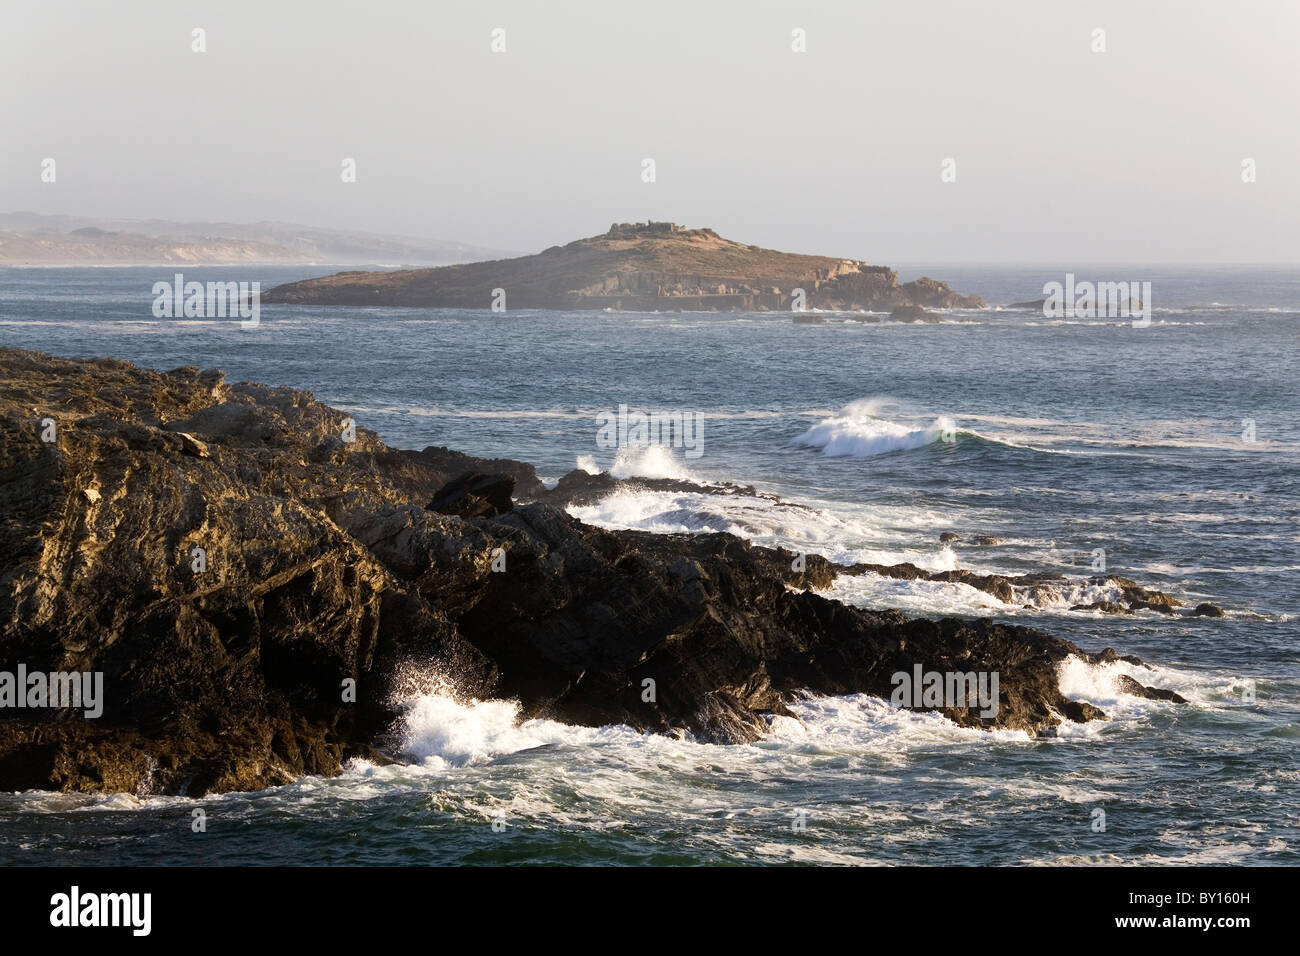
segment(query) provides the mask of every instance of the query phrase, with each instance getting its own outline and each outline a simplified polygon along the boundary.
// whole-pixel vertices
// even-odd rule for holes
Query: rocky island
[[[598,529],[569,516],[564,507],[618,490],[616,478],[574,471],[549,490],[527,463],[475,458],[443,447],[397,450],[305,391],[226,381],[222,372],[189,366],[158,373],[113,359],[75,360],[0,348],[0,673],[97,674],[103,690],[94,715],[73,708],[0,706],[0,790],[39,789],[197,795],[283,784],[305,774],[336,774],[351,755],[388,761],[402,675],[414,665],[437,670],[460,698],[515,698],[525,714],[587,725],[617,724],[720,743],[752,742],[799,693],[891,695],[891,675],[912,670],[999,673],[1000,705],[992,716],[974,707],[932,707],[963,726],[1050,734],[1059,723],[1104,717],[1097,706],[1062,695],[1057,668],[1071,655],[1094,662],[1116,660],[1114,650],[1091,653],[1040,630],[988,620],[924,619],[846,605],[816,593],[844,574],[925,575],[912,565],[839,567],[821,558],[759,547],[729,534],[669,535]],[[944,574],[995,594],[1051,584],[957,571]],[[1177,602],[1124,581],[1129,604],[1174,613]],[[1125,677],[1126,692],[1178,702],[1181,697]]]
[[[507,308],[654,311],[753,311],[798,309],[800,295],[806,309],[884,311],[907,306],[921,308],[982,308],[986,304],[977,296],[961,296],[943,283],[926,277],[902,284],[892,269],[855,260],[778,252],[725,239],[709,228],[689,229],[671,222],[615,223],[607,232],[528,256],[423,269],[386,272],[345,272],[278,286],[263,295],[262,302],[319,305],[440,307],[486,309],[503,300]]]

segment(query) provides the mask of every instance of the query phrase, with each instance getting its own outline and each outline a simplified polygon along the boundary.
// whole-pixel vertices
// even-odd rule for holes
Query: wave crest
[[[868,399],[846,405],[839,413],[816,424],[792,440],[793,444],[819,449],[826,457],[870,457],[895,451],[917,449],[944,439],[951,440],[957,435],[955,422],[947,416],[939,416],[928,426],[907,426],[877,415],[886,402],[879,399]]]

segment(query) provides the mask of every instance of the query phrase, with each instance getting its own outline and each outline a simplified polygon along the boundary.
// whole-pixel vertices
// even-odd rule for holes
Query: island
[[[262,294],[263,303],[441,308],[654,311],[758,311],[775,310],[890,311],[899,307],[936,308],[984,308],[982,298],[957,294],[947,284],[926,277],[902,284],[893,269],[852,259],[779,252],[722,238],[711,228],[688,229],[674,222],[615,223],[606,233],[546,249],[534,255],[430,268],[382,272],[352,271],[285,284]]]

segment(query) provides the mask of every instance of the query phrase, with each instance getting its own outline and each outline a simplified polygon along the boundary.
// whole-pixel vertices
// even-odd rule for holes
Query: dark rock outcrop
[[[1172,690],[1154,688],[1143,685],[1135,679],[1125,674],[1119,674],[1116,679],[1117,686],[1120,691],[1134,696],[1183,704],[1187,703],[1186,699]]]
[[[608,309],[639,311],[727,311],[794,310],[801,299],[803,309],[879,311],[899,306],[916,307],[916,318],[938,321],[925,308],[984,308],[979,296],[961,296],[936,279],[924,278],[902,284],[893,270],[856,260],[785,253],[723,239],[711,229],[686,229],[673,223],[651,222],[638,224],[615,223],[607,233],[550,248],[536,255],[428,269],[387,272],[348,272],[281,285],[264,294],[261,302],[290,304],[488,308]],[[817,323],[823,320],[796,311],[795,322]]]
[[[113,360],[75,361],[0,349],[0,671],[89,671],[103,674],[103,716],[58,709],[0,709],[0,787],[188,793],[260,788],[309,773],[333,774],[351,754],[384,759],[377,747],[396,718],[392,682],[412,663],[436,669],[465,697],[515,697],[526,714],[589,724],[613,723],[721,742],[752,741],[798,692],[891,694],[891,675],[921,665],[928,671],[998,671],[999,712],[983,717],[975,706],[936,708],[961,725],[1049,732],[1061,719],[1090,720],[1101,711],[1060,694],[1057,666],[1069,655],[1102,660],[1042,631],[985,620],[924,620],[847,606],[813,593],[844,572],[823,559],[753,546],[729,534],[657,535],[586,527],[555,505],[529,465],[472,458],[443,448],[393,450],[305,392],[243,383],[190,367],[159,374]],[[574,474],[554,502],[594,492],[612,479]],[[505,509],[502,480],[509,475],[520,503]],[[440,501],[456,515],[427,509]]]
[[[1074,580],[1060,573],[1037,572],[1018,575],[983,574],[960,568],[934,573],[907,562],[894,565],[859,563],[848,565],[829,565],[831,576],[871,574],[886,578],[963,584],[992,595],[1004,603],[1031,609],[1061,605],[1071,592],[1085,586],[1109,589],[1116,599],[1069,605],[1070,610],[1129,615],[1143,609],[1173,615],[1180,602],[1164,592],[1143,588],[1128,578],[1101,576]],[[670,479],[636,477],[616,479],[606,471],[595,475],[577,469],[559,480],[553,489],[537,497],[558,507],[591,504],[618,491],[653,491],[764,498],[777,508],[808,511],[805,506],[785,501],[749,486]],[[981,534],[972,539],[975,544],[985,546],[1002,544],[1004,539]],[[941,543],[955,543],[963,540],[959,533],[943,532],[938,536]]]
[[[1114,602],[1104,601],[1097,601],[1087,604],[1077,604],[1070,607],[1070,611],[1097,611],[1112,614],[1134,614],[1132,608]]]
[[[943,321],[942,316],[929,311],[921,305],[910,304],[894,307],[890,313],[890,320],[898,322],[914,322],[937,323]]]
[[[1181,601],[1161,592],[1148,590],[1129,579],[1120,577],[1093,579],[1099,583],[1110,583],[1118,587],[1127,606],[1133,610],[1148,609],[1172,616],[1176,613],[1175,609],[1181,606]]]
[[[505,474],[486,474],[472,472],[461,476],[441,488],[427,506],[429,510],[443,514],[464,517],[491,517],[509,512],[513,507],[514,478]]]

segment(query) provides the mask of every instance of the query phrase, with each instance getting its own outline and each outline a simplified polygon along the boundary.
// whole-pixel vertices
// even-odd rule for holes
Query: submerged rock
[[[0,787],[197,794],[267,787],[306,774],[335,774],[350,755],[379,760],[398,711],[393,688],[412,667],[437,673],[463,697],[514,697],[525,715],[593,725],[613,723],[716,742],[753,741],[799,692],[890,696],[898,672],[997,672],[1001,677],[996,715],[974,706],[930,706],[963,726],[1048,732],[1062,719],[1089,720],[1102,712],[1061,695],[1057,668],[1068,656],[1101,660],[1043,631],[985,620],[927,620],[851,607],[812,593],[846,571],[820,558],[754,546],[729,534],[665,535],[591,528],[560,510],[615,480],[576,472],[549,493],[526,463],[473,458],[444,448],[396,450],[304,392],[249,383],[228,385],[220,373],[146,371],[115,360],[75,361],[6,348],[0,351],[0,476],[0,671],[95,672],[103,676],[102,716],[57,709],[0,709]],[[910,565],[882,572],[942,580]],[[945,572],[954,579],[1002,588],[967,572]]]

